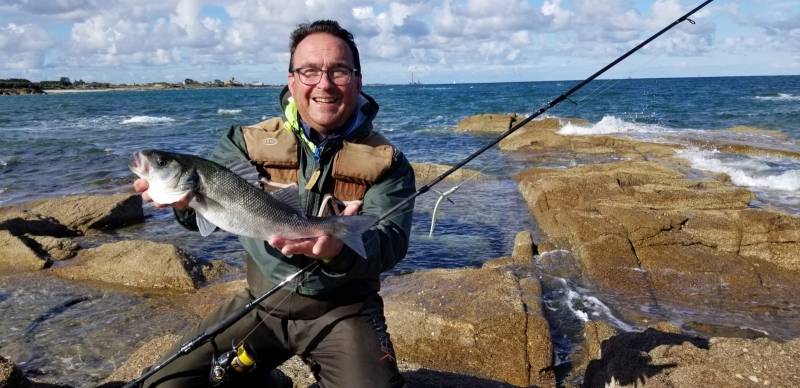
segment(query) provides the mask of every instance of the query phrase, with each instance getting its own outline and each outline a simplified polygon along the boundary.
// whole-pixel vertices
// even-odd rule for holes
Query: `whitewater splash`
[[[176,121],[169,117],[163,116],[159,117],[147,116],[134,116],[130,118],[123,120],[120,124],[136,124],[140,125],[157,124],[168,123]]]
[[[705,150],[694,147],[690,147],[686,149],[676,151],[677,155],[689,161],[693,168],[710,172],[727,174],[735,185],[769,190],[796,191],[800,189],[800,162],[770,157],[763,157],[729,156],[722,153],[717,150]]]
[[[606,115],[597,123],[586,126],[579,125],[569,122],[556,132],[561,135],[576,135],[580,136],[587,135],[595,135],[624,133],[642,133],[663,132],[668,131],[668,129],[657,125],[649,124],[635,123],[626,121],[613,116]]]
[[[778,93],[777,95],[771,96],[755,96],[754,99],[764,101],[800,101],[800,96],[787,93]]]
[[[566,305],[572,313],[582,321],[587,322],[591,320],[603,320],[624,331],[629,332],[638,330],[633,326],[628,324],[615,316],[611,309],[599,299],[593,296],[583,294],[574,289],[563,279],[561,279],[566,290]]]
[[[242,113],[242,109],[223,109],[221,108],[217,110],[217,114],[220,115],[236,115]]]

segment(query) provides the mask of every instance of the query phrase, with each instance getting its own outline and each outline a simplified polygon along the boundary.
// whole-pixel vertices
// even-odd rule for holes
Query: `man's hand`
[[[152,198],[148,195],[147,191],[149,187],[149,184],[147,180],[139,178],[134,181],[133,187],[136,192],[141,194],[143,201],[148,202],[152,202]],[[191,194],[186,196],[178,201],[170,204],[161,204],[153,202],[155,207],[159,208],[172,207],[179,209],[183,209],[187,208],[189,203],[191,200]]]
[[[316,238],[300,239],[286,239],[278,237],[269,238],[268,243],[275,248],[281,250],[282,254],[288,256],[296,254],[301,254],[313,259],[328,261],[337,256],[341,251],[343,247],[343,241],[329,235],[324,235]],[[357,214],[361,202],[348,204],[341,214],[347,216]]]

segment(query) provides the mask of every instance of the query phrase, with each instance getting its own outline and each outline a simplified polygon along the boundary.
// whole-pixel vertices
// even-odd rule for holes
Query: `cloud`
[[[0,0],[0,67],[31,70],[52,67],[68,70],[104,69],[126,77],[130,74],[176,74],[176,68],[203,74],[228,73],[234,68],[256,74],[285,68],[288,60],[288,37],[297,24],[324,18],[335,19],[355,34],[365,68],[376,63],[389,66],[402,81],[412,69],[420,77],[436,72],[478,71],[505,74],[510,69],[537,68],[537,74],[545,74],[544,64],[557,67],[559,72],[574,63],[613,58],[677,18],[695,4],[687,0],[657,0],[646,3],[629,0],[503,0],[307,0],[289,3],[285,0],[33,0]],[[742,52],[741,47],[799,52],[800,44],[800,14],[795,1],[779,0],[756,4],[754,0],[715,5],[692,17],[698,24],[683,23],[651,44],[643,53],[660,58],[699,56],[717,52]],[[724,19],[722,33],[717,28],[718,21]]]
[[[3,54],[0,60],[0,68],[15,69],[41,68],[45,63],[45,50],[53,45],[53,42],[49,35],[42,28],[32,24],[20,25],[10,23],[4,27],[0,27],[0,53]]]

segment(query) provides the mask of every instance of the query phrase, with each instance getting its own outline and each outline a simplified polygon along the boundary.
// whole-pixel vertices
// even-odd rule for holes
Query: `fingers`
[[[348,216],[357,214],[360,207],[362,203],[361,201],[354,201],[347,203],[346,208],[342,211],[342,215]]]
[[[187,208],[192,198],[191,192],[179,200],[171,204],[163,204],[154,202],[150,196],[147,191],[149,188],[149,183],[146,179],[139,178],[133,181],[133,187],[136,192],[140,193],[142,198],[144,202],[153,202],[154,207],[159,208],[173,207],[179,209],[183,209]]]
[[[145,192],[149,187],[149,184],[147,180],[141,178],[137,178],[133,183],[134,190],[139,193]]]
[[[315,259],[320,259],[327,260],[331,259],[340,253],[343,245],[341,241],[330,236],[321,236],[321,237],[305,239],[285,239],[278,237],[271,237],[266,241],[273,247],[280,250],[282,254],[289,256],[299,254]]]

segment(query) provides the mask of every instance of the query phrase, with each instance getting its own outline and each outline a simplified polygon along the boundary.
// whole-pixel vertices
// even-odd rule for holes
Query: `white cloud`
[[[449,71],[497,71],[497,75],[536,67],[539,76],[548,74],[542,63],[558,67],[552,70],[562,72],[572,64],[615,57],[696,5],[688,0],[655,0],[645,4],[632,0],[503,0],[306,0],[289,3],[285,0],[40,0],[0,0],[0,67],[31,70],[53,67],[85,73],[87,68],[111,69],[124,78],[133,73],[176,74],[175,68],[190,69],[192,77],[222,72],[215,77],[227,77],[231,68],[245,69],[251,74],[268,73],[278,82],[284,76],[270,69],[284,69],[288,61],[288,35],[297,24],[323,18],[335,19],[353,32],[361,50],[362,66],[369,68],[370,63],[389,64],[401,81],[409,76],[397,72],[413,70],[418,77]],[[715,4],[693,17],[697,24],[683,23],[651,44],[644,52],[651,57],[668,58],[707,55],[714,52],[745,53],[742,47],[799,52],[800,46],[800,14],[796,1],[776,0],[757,4],[752,0],[744,0],[734,3]],[[731,25],[749,31],[730,34]],[[717,28],[720,19],[727,23],[728,30]],[[228,14],[217,17],[220,7]]]
[[[45,50],[53,45],[53,41],[44,29],[38,26],[30,24],[22,25],[17,25],[13,23],[9,23],[6,27],[0,27],[0,53],[5,54],[0,57],[0,68],[18,69],[41,68],[45,63]]]

